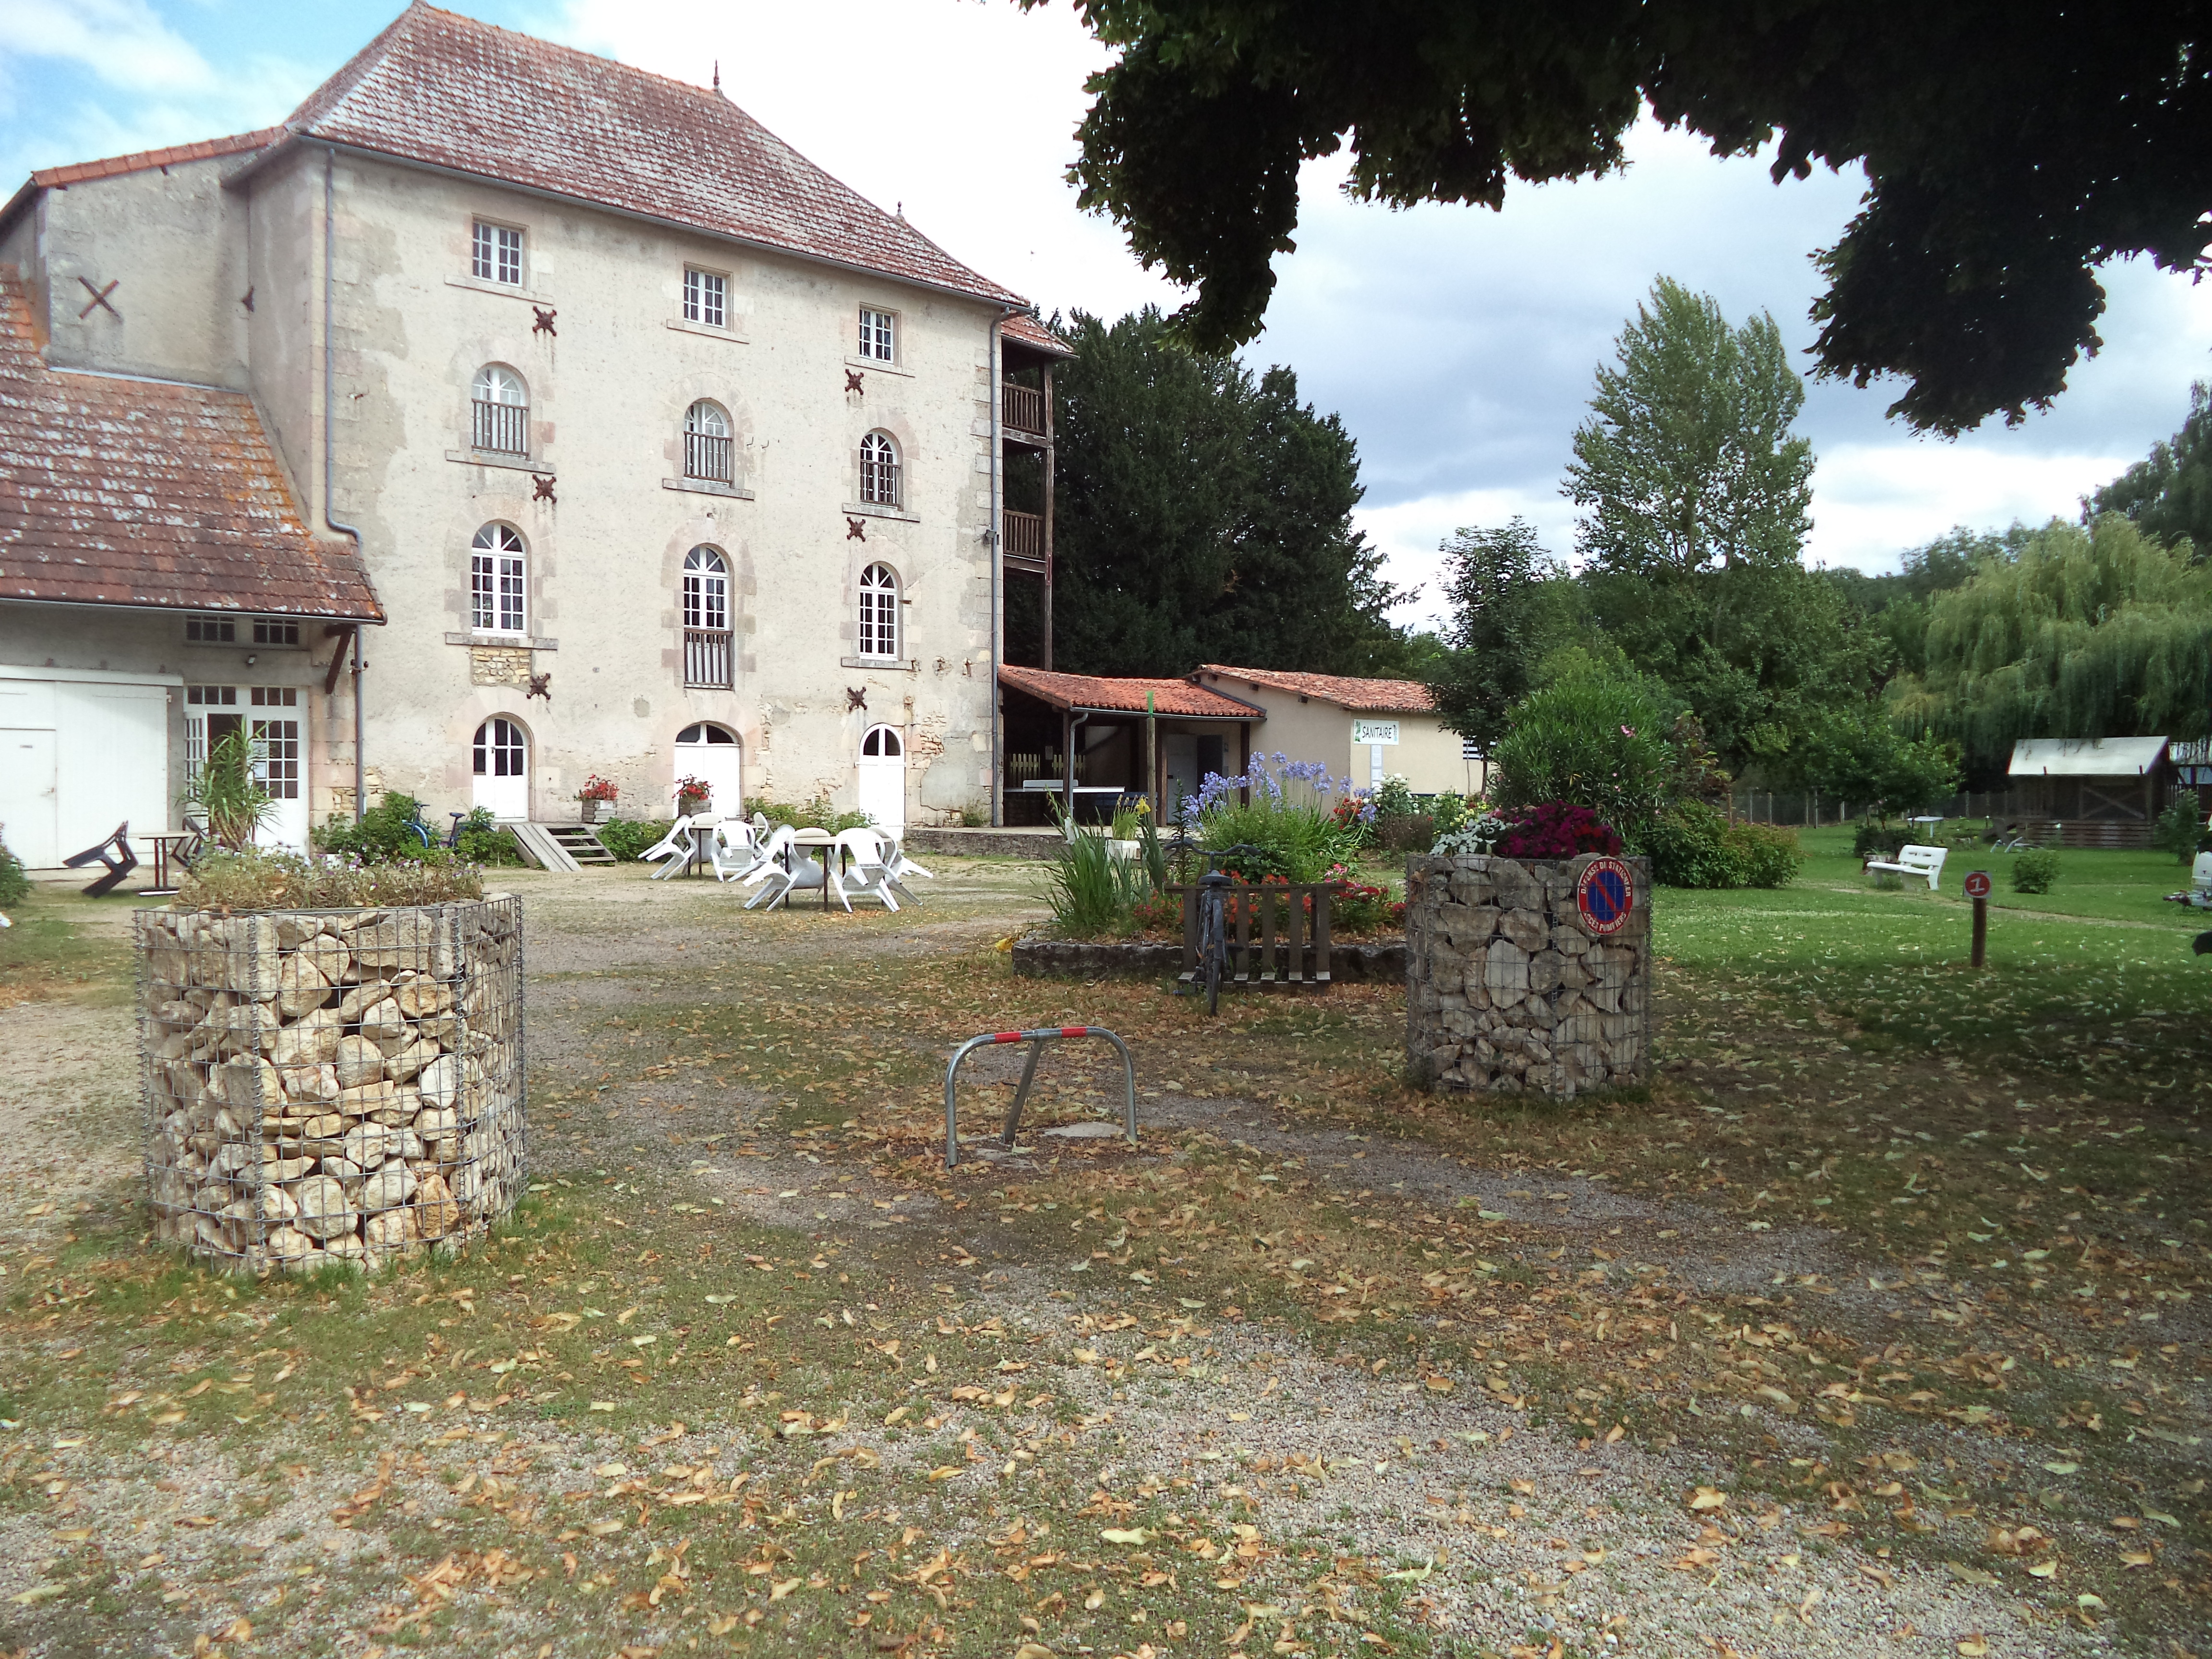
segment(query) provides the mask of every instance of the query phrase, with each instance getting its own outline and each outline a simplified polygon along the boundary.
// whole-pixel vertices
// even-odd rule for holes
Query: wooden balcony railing
[[[519,456],[527,454],[527,406],[475,398],[472,402],[472,447],[481,451]]]
[[[1006,558],[1024,560],[1042,563],[1044,557],[1043,518],[1039,514],[1003,508],[1003,549]]]
[[[732,635],[729,629],[685,629],[684,633],[684,684],[692,687],[728,689],[732,686]]]
[[[732,483],[733,439],[688,430],[684,435],[684,475],[687,478],[726,483]]]
[[[1008,428],[1021,432],[1041,434],[1047,432],[1044,395],[1041,389],[1008,381],[1002,383],[1002,408],[1004,422]]]

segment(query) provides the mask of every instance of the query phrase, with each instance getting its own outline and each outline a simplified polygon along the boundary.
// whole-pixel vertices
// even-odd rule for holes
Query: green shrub
[[[20,903],[29,893],[30,884],[21,861],[0,840],[0,904]]]
[[[1442,836],[1457,829],[1469,819],[1469,805],[1466,799],[1455,793],[1446,792],[1433,797],[1430,805],[1430,812],[1436,834]]]
[[[1863,859],[1874,857],[1893,860],[1911,839],[1911,832],[1908,826],[1881,823],[1865,819],[1856,826],[1853,848],[1854,855]]]
[[[1047,876],[1047,891],[1056,929],[1066,937],[1087,938],[1125,933],[1133,929],[1136,908],[1152,894],[1152,884],[1141,862],[1114,857],[1104,836],[1079,830],[1064,846]]]
[[[2039,848],[2024,850],[2014,856],[2011,872],[2011,883],[2014,891],[2023,894],[2041,894],[2048,892],[2059,872],[2059,856],[2054,849]]]
[[[1216,851],[1243,844],[1259,850],[1222,863],[1219,867],[1255,881],[1273,874],[1298,884],[1322,880],[1332,866],[1349,860],[1360,843],[1362,828],[1356,813],[1343,814],[1324,766],[1279,759],[1272,771],[1262,757],[1254,755],[1246,777],[1208,776],[1197,796],[1184,798],[1180,809],[1186,827],[1205,848]]]
[[[453,850],[461,860],[482,866],[519,867],[524,863],[520,849],[510,830],[499,826],[489,808],[477,807],[460,821]]]
[[[1390,774],[1372,793],[1371,799],[1376,818],[1413,816],[1419,811],[1419,803],[1411,788],[1408,780],[1401,774]]]
[[[763,816],[772,825],[787,825],[795,829],[818,828],[833,834],[849,829],[866,827],[874,822],[868,814],[857,811],[838,812],[824,793],[802,805],[788,805],[756,798],[744,803],[744,817]]]
[[[1657,814],[1678,767],[1675,751],[1665,735],[1668,722],[1655,697],[1639,681],[1607,677],[1562,682],[1533,693],[1514,709],[1510,730],[1496,748],[1496,805],[1512,807],[1556,800],[1589,808],[1635,845]]]
[[[1729,823],[1719,811],[1701,801],[1682,800],[1664,810],[1646,830],[1641,846],[1652,860],[1654,879],[1662,884],[1682,888],[1721,889],[1780,887],[1793,880],[1802,860],[1794,831],[1767,826]]]
[[[388,791],[375,805],[368,809],[357,823],[334,816],[313,832],[312,842],[318,852],[349,855],[368,865],[418,860],[428,850],[415,827],[421,819],[422,804],[410,794]]]
[[[672,820],[638,821],[614,817],[594,827],[600,843],[619,861],[636,861],[643,852],[665,837],[672,826]]]
[[[2193,793],[2178,795],[2157,819],[2154,829],[2153,843],[2157,849],[2173,853],[2180,863],[2191,863],[2197,852],[2208,849],[2204,817]]]
[[[214,908],[240,911],[282,908],[328,908],[429,904],[483,896],[482,872],[477,866],[459,860],[442,849],[423,849],[417,859],[368,864],[340,857],[307,857],[293,853],[253,848],[240,850],[213,850],[201,857],[182,878],[173,908]]]
[[[189,779],[181,798],[184,806],[198,811],[218,846],[234,850],[252,846],[255,834],[275,811],[274,800],[254,775],[252,744],[243,730],[229,732],[214,742],[199,769]]]

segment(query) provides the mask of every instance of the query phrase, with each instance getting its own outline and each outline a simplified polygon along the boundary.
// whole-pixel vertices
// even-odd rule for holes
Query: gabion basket
[[[148,910],[136,914],[148,1191],[156,1237],[230,1267],[255,1273],[348,1259],[374,1267],[389,1255],[468,1242],[511,1210],[526,1177],[521,900],[503,897],[404,908],[251,913]]]

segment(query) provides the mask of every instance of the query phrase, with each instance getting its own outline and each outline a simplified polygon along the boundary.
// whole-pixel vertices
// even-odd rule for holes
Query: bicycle
[[[1246,843],[1206,853],[1209,868],[1200,878],[1198,904],[1200,970],[1205,985],[1209,1015],[1217,1014],[1220,984],[1229,969],[1226,914],[1228,893],[1234,879],[1218,867],[1221,860],[1239,856],[1264,859],[1268,855],[1261,848]]]

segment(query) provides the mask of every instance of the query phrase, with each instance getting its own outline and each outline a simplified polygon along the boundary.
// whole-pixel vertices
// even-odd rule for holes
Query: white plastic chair
[[[887,832],[878,831],[888,846],[884,860],[888,872],[886,884],[890,889],[918,906],[920,900],[904,884],[909,876],[934,879],[933,874],[905,856],[900,837]]]
[[[710,849],[710,860],[718,882],[742,880],[751,875],[763,860],[758,843],[751,827],[741,819],[726,819],[718,824]]]
[[[794,843],[795,831],[789,826],[779,826],[758,848],[759,862],[743,879],[746,885],[758,885],[762,890],[747,901],[744,908],[772,908],[786,900],[793,890],[818,890],[825,879],[821,866],[809,855],[812,849],[798,849]]]
[[[640,854],[641,861],[669,860],[662,868],[654,872],[650,879],[665,879],[684,868],[692,852],[690,829],[693,820],[692,815],[683,815],[675,820],[668,834],[661,841]]]
[[[890,889],[891,876],[885,849],[889,839],[876,829],[862,827],[842,831],[835,837],[829,853],[829,871],[831,891],[850,913],[852,896],[875,897],[893,913],[900,908]],[[852,868],[841,872],[840,867],[847,853],[852,856]]]

